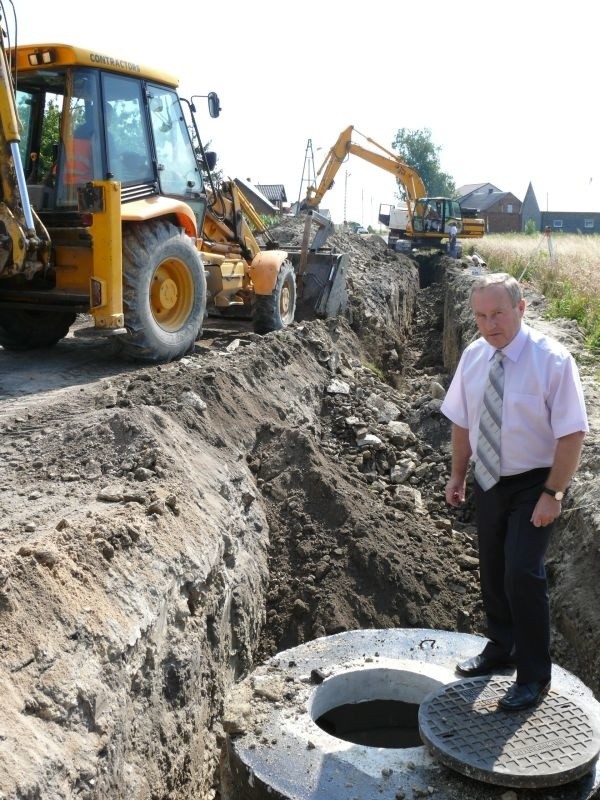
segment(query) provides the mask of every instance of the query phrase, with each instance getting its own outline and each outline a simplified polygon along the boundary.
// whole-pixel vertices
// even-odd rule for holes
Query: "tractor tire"
[[[66,336],[71,325],[76,320],[76,313],[50,310],[46,311],[36,310],[3,308],[0,312],[0,345],[7,350],[22,351],[51,347]]]
[[[296,310],[296,279],[293,266],[290,261],[284,261],[280,268],[275,287],[271,295],[255,295],[253,318],[253,326],[256,333],[263,334],[282,329],[294,321]]]
[[[202,259],[192,241],[179,229],[165,220],[154,220],[147,223],[125,226],[123,233],[123,300],[126,335],[117,339],[122,356],[133,361],[168,362],[181,357],[191,351],[200,333],[206,310],[206,279]]]

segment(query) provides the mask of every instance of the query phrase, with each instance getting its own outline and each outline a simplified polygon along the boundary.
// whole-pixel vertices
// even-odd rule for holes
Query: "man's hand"
[[[452,429],[452,462],[451,473],[445,489],[445,498],[447,503],[455,507],[464,502],[465,496],[466,475],[471,452],[468,429],[453,424]]]
[[[581,430],[562,437],[557,440],[553,464],[546,480],[546,485],[556,489],[568,486],[575,471],[578,466],[585,433]],[[543,527],[554,521],[561,514],[561,504],[550,495],[546,493],[542,493],[534,509],[531,519],[532,524],[536,527]]]
[[[536,527],[544,527],[554,521],[561,514],[561,503],[546,493],[542,493],[534,509],[531,519],[532,524]]]
[[[448,504],[456,507],[465,500],[465,479],[456,478],[451,476],[446,485],[445,492],[445,499]]]

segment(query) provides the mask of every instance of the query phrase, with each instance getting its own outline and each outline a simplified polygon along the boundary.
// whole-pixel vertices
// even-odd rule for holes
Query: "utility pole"
[[[346,168],[345,172],[344,193],[344,197],[343,218],[344,216],[343,225],[345,231],[348,227],[347,214],[347,193],[348,177],[351,175]]]
[[[361,187],[361,225],[364,226],[364,187]]]

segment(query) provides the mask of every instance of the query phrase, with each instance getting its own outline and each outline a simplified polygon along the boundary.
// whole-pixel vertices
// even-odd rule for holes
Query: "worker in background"
[[[93,156],[91,132],[87,132],[87,126],[81,126],[74,133],[71,139],[65,137],[65,145],[66,155],[64,175],[64,182],[68,185],[78,185],[93,179]]]
[[[458,231],[457,226],[454,220],[452,220],[448,229],[449,241],[449,245],[448,250],[450,258],[457,258],[457,237]]]
[[[428,211],[426,216],[425,231],[434,231],[439,232],[441,229],[441,217],[437,210],[433,206],[429,206]]]
[[[95,110],[93,98],[93,83],[84,76],[79,76],[76,80],[74,104],[68,115],[66,129],[64,133],[65,159],[63,180],[67,187],[73,187],[94,179],[94,138],[97,134],[97,126],[95,122]]]
[[[573,357],[561,344],[522,323],[525,305],[518,282],[506,273],[494,273],[474,279],[471,291],[471,305],[481,337],[465,349],[440,410],[452,421],[452,469],[445,491],[446,502],[455,507],[465,500],[466,475],[471,458],[474,463],[474,491],[479,549],[480,581],[489,641],[480,654],[456,665],[459,674],[470,677],[488,674],[516,664],[516,681],[498,703],[503,710],[516,711],[537,705],[550,688],[551,673],[549,604],[544,559],[555,521],[561,513],[561,502],[579,462],[582,444],[588,425],[579,373]]]

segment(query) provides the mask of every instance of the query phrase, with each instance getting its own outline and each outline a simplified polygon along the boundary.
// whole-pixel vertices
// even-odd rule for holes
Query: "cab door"
[[[179,98],[176,92],[167,87],[147,84],[147,97],[156,157],[158,179],[161,194],[182,199],[192,208],[196,218],[198,230],[202,230],[206,205],[206,201],[199,161],[194,150],[188,127]]]
[[[156,177],[151,148],[151,139],[148,129],[145,108],[143,84],[139,79],[104,72],[102,77],[103,99],[103,112],[106,136],[105,141],[107,178],[121,181],[124,199],[127,199],[128,187],[135,186],[149,185],[155,190]]]

